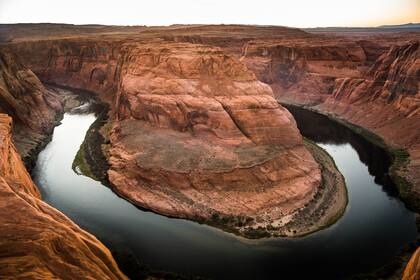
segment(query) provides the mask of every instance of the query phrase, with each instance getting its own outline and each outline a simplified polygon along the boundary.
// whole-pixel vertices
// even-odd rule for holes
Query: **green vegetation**
[[[72,164],[72,168],[76,173],[81,174],[82,174],[95,180],[98,180],[91,170],[90,166],[87,161],[85,156],[86,138],[87,138],[89,133],[87,133],[85,139],[81,145],[78,151]]]
[[[305,137],[304,138],[304,143],[308,148],[308,149],[312,154],[320,166],[321,170],[322,178],[322,184],[321,188],[325,188],[326,181],[326,177],[325,173],[329,171],[328,164],[331,163],[341,178],[343,182],[344,186],[343,186],[345,193],[345,203],[343,207],[333,216],[326,222],[318,227],[318,228],[312,231],[306,233],[300,236],[302,237],[329,227],[336,223],[344,214],[348,203],[348,193],[344,177],[339,171],[337,166],[334,160],[328,152],[313,141]],[[337,179],[335,176],[334,178],[336,181]]]
[[[420,201],[417,196],[412,194],[412,190],[413,186],[401,173],[407,166],[410,160],[409,154],[406,150],[401,148],[397,148],[387,144],[382,138],[370,131],[362,127],[355,125],[343,120],[334,117],[330,115],[327,115],[330,119],[339,123],[345,126],[354,132],[360,135],[368,141],[377,146],[383,149],[388,155],[391,159],[392,164],[391,165],[388,172],[395,186],[399,193],[400,197],[407,207],[417,212],[420,212]]]
[[[250,225],[255,220],[251,217],[245,216],[241,216],[225,215],[220,213],[214,212],[210,219],[206,220],[202,219],[196,219],[200,222],[221,229],[221,230],[252,239],[272,236],[265,229],[261,229],[255,230],[251,228],[246,226]],[[240,231],[241,227],[246,229],[244,231]],[[257,230],[260,234],[255,234]]]
[[[215,227],[227,232],[250,239],[257,239],[271,237],[277,237],[286,236],[283,232],[278,232],[279,228],[272,226],[274,225],[268,224],[266,228],[261,226],[255,227],[255,222],[259,222],[254,220],[254,218],[247,216],[240,216],[226,215],[216,212],[214,212],[208,220],[201,217],[197,217],[192,219],[200,223],[206,224],[210,226]],[[314,142],[305,138],[304,142],[319,164],[322,171],[323,184],[326,184],[326,178],[327,174],[334,173],[331,169],[332,166],[339,175],[334,175],[334,177],[329,178],[329,181],[333,180],[337,180],[337,176],[341,176],[342,181],[345,183],[341,174],[338,170],[332,157],[323,149]],[[298,236],[301,237],[328,227],[335,223],[344,214],[348,200],[347,190],[344,184],[345,198],[345,202],[342,208],[324,224],[311,231],[299,233]],[[296,234],[298,229],[293,227],[288,230]],[[306,225],[305,221],[295,221],[299,224],[302,222]],[[305,207],[311,207],[308,203]],[[320,188],[326,188],[324,185]],[[324,212],[320,213],[321,216]],[[318,200],[320,195],[318,195]]]
[[[402,174],[406,168],[410,160],[409,154],[405,149],[394,147],[388,144],[379,136],[367,129],[339,118],[331,114],[325,113],[310,107],[291,103],[281,103],[289,106],[293,106],[309,110],[328,117],[329,119],[346,127],[355,133],[361,136],[368,141],[384,150],[388,155],[392,162],[388,172],[394,184],[396,189],[399,193],[401,200],[405,203],[406,207],[416,212],[420,212],[420,200],[417,195],[413,195],[413,185]]]
[[[100,132],[101,128],[106,124],[108,108],[102,104],[96,104],[102,110],[99,114],[96,120],[92,123],[87,132],[85,138],[78,151],[72,164],[72,168],[76,173],[80,173],[93,179],[101,182],[106,186],[108,182],[107,174],[108,164],[104,154],[103,146],[108,144],[107,142]],[[108,133],[109,126],[107,126],[104,131]]]

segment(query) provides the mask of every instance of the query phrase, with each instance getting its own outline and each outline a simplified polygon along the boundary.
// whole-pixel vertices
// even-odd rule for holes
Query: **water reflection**
[[[56,128],[52,140],[39,156],[34,174],[35,179],[42,192],[44,200],[65,213],[79,225],[95,235],[111,249],[120,263],[124,265],[125,272],[136,278],[139,270],[132,264],[142,262],[155,269],[172,271],[183,274],[191,274],[218,279],[337,279],[377,267],[391,258],[401,246],[413,240],[416,235],[414,216],[399,200],[390,196],[382,190],[371,174],[379,174],[384,168],[383,154],[361,139],[332,122],[309,116],[297,116],[298,122],[304,135],[321,144],[333,157],[345,177],[349,194],[349,205],[343,218],[334,226],[303,238],[291,240],[287,239],[279,239],[251,242],[242,240],[213,228],[185,220],[169,218],[141,210],[114,194],[110,189],[87,177],[77,175],[71,168],[73,159],[85,135],[88,128],[95,119],[94,114],[66,114],[61,125]]]
[[[388,169],[391,163],[391,158],[384,150],[368,141],[360,135],[355,133],[349,129],[338,123],[333,121],[326,116],[294,106],[288,105],[286,107],[292,114],[296,120],[298,127],[301,131],[302,135],[320,144],[329,144],[340,145],[348,143],[356,150],[360,161],[366,165],[370,174],[375,177],[375,183],[381,185],[388,194],[395,196],[398,194],[393,183],[388,174]]]

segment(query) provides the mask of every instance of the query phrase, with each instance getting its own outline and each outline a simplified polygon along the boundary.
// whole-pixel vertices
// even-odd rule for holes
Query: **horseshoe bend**
[[[383,34],[378,31],[341,33],[337,31],[303,30],[285,27],[230,25],[177,25],[164,27],[77,26],[54,24],[0,25],[0,117],[2,144],[0,162],[2,223],[0,247],[2,252],[0,274],[34,278],[39,277],[114,279],[126,277],[120,269],[110,251],[84,226],[74,224],[63,209],[58,210],[43,201],[43,193],[27,173],[33,171],[39,154],[51,140],[54,129],[66,115],[88,114],[97,105],[96,120],[90,127],[72,164],[75,173],[101,182],[119,196],[140,208],[165,216],[190,220],[233,234],[237,239],[280,238],[309,236],[336,223],[345,214],[348,201],[347,177],[327,148],[309,134],[321,135],[323,128],[314,123],[305,130],[293,110],[295,106],[324,115],[383,151],[389,164],[383,174],[378,175],[374,158],[358,153],[376,181],[392,187],[398,197],[416,214],[419,210],[419,100],[420,72],[418,30]],[[395,274],[401,274],[413,248],[401,254],[403,261]],[[405,275],[413,275],[416,266],[411,259]]]

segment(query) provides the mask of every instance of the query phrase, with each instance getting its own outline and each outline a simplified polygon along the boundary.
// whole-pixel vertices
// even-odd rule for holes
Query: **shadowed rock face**
[[[14,130],[13,137],[19,151],[25,160],[34,156],[38,146],[44,139],[46,134],[49,134],[55,125],[59,114],[62,110],[62,105],[58,96],[54,93],[46,89],[32,71],[24,66],[15,54],[5,50],[0,50],[0,113],[6,113],[13,117],[14,123]]]
[[[419,88],[420,74],[419,46],[418,35],[407,33],[398,35],[354,37],[339,37],[335,33],[336,40],[326,36],[322,37],[291,40],[257,40],[248,42],[245,46],[241,58],[256,75],[271,86],[276,97],[280,101],[312,106],[321,111],[331,113],[350,122],[366,128],[383,137],[387,143],[407,149],[410,155],[410,161],[406,170],[399,171],[414,186],[410,197],[420,197],[420,146],[420,135],[418,127],[420,127],[420,92]]]
[[[44,132],[50,129],[54,122],[55,117],[54,113],[60,110],[61,105],[53,93],[47,91],[42,84],[30,69],[24,67],[16,56],[10,52],[2,51],[0,54],[0,93],[1,102],[0,107],[2,112],[8,113],[18,122],[39,132]]]
[[[344,79],[337,82],[337,86],[332,96],[319,106],[324,110],[332,112],[346,119],[369,129],[385,138],[388,142],[407,149],[410,155],[410,161],[405,171],[401,171],[413,185],[414,196],[420,196],[420,136],[419,132],[420,122],[420,48],[419,40],[404,45],[392,47],[379,58],[362,79]]]
[[[320,172],[317,164],[303,145],[301,136],[291,115],[275,101],[270,87],[257,80],[254,74],[236,58],[215,47],[186,43],[178,43],[155,40],[151,42],[57,42],[51,41],[39,42],[43,47],[37,46],[47,58],[48,63],[32,62],[37,73],[47,81],[96,91],[110,103],[115,120],[110,136],[111,146],[109,153],[109,179],[119,193],[141,206],[172,216],[196,218],[207,218],[213,213],[254,216],[266,213],[267,220],[275,220],[293,212],[311,200],[321,180]]]
[[[140,205],[168,215],[208,218],[214,212],[225,214],[255,216],[265,213],[272,220],[278,219],[304,205],[311,199],[320,183],[320,173],[317,165],[302,143],[302,139],[290,114],[275,101],[270,88],[257,80],[252,72],[236,59],[216,48],[198,45],[174,43],[139,45],[127,51],[122,73],[121,82],[117,97],[118,118],[111,133],[110,165],[109,178],[119,192]]]
[[[28,279],[74,279],[78,278],[91,279],[127,279],[120,271],[107,248],[103,245],[93,236],[81,229],[60,212],[42,201],[38,190],[32,181],[23,164],[12,142],[11,131],[11,118],[4,114],[0,114],[0,241],[0,278],[7,279],[23,278]]]
[[[216,47],[151,39],[134,41],[124,40],[72,40],[46,41],[18,44],[17,50],[43,80],[64,85],[96,91],[111,105],[111,113],[114,119],[110,137],[109,161],[110,165],[109,179],[116,191],[140,206],[172,216],[195,218],[207,218],[213,214],[257,216],[264,214],[268,220],[276,220],[294,212],[312,199],[321,181],[320,170],[313,158],[303,145],[302,138],[291,115],[275,101],[270,87],[256,79],[255,75],[234,56]],[[40,56],[32,59],[29,55],[29,50],[39,51]]]
[[[334,38],[317,36],[308,38],[300,39],[253,40],[244,45],[242,53],[242,58],[249,68],[255,72],[259,79],[269,84],[273,89],[275,96],[284,101],[308,104],[317,104],[322,102],[333,93],[337,79],[359,77],[380,55],[386,47],[373,41],[344,39],[339,37]]]

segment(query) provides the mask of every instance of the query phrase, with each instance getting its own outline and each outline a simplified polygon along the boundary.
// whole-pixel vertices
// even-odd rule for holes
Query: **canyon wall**
[[[109,178],[119,191],[140,205],[168,215],[193,218],[208,218],[213,214],[256,217],[264,213],[272,220],[277,220],[291,213],[311,200],[320,182],[320,174],[317,164],[303,145],[302,138],[291,115],[275,101],[270,88],[256,79],[253,73],[235,58],[214,47],[184,43],[163,43],[139,45],[130,49],[125,56],[129,58],[124,64],[120,87],[117,95],[118,119],[111,133],[110,165]]]
[[[49,40],[22,42],[18,44],[4,45],[4,48],[14,52],[19,55],[20,59],[44,82],[88,90],[93,92],[100,93],[102,98],[113,94],[116,90],[118,85],[121,65],[118,64],[122,55],[121,49],[123,42],[111,40],[99,40],[79,39],[74,40],[66,39],[61,40]],[[35,57],[33,53],[37,54]]]
[[[61,115],[63,108],[61,99],[58,95],[44,86],[30,69],[26,68],[14,53],[0,48],[0,113],[5,113],[13,117],[14,123],[14,129],[13,136],[14,142],[28,167],[32,165],[35,157],[41,146],[45,143]]]
[[[0,114],[0,247],[1,256],[0,261],[0,279],[51,279],[55,278],[66,279],[126,279],[126,277],[121,273],[107,248],[103,245],[93,236],[81,229],[64,215],[41,200],[39,192],[27,172],[15,147],[12,142],[12,120],[8,115]]]
[[[420,256],[420,248],[418,248],[414,254],[413,254],[408,263],[404,271],[403,275],[402,280],[414,280],[419,279],[420,275],[420,264],[419,260]]]
[[[407,166],[399,171],[413,186],[408,190],[401,190],[403,198],[408,201],[412,200],[411,204],[415,209],[419,209],[420,187],[420,68],[420,41],[415,41],[404,45],[391,47],[384,53],[378,59],[362,78],[352,79],[345,78],[336,80],[337,85],[332,95],[322,104],[318,106],[321,110],[333,113],[338,116],[368,129],[381,136],[390,144],[406,149],[410,156]],[[417,197],[417,201],[411,199]]]
[[[410,157],[407,165],[402,165],[398,173],[409,182],[399,189],[405,201],[414,209],[419,209],[420,187],[420,118],[420,76],[419,43],[415,36],[398,36],[392,43],[384,39],[372,40],[367,39],[355,40],[344,38],[334,40],[324,37],[300,40],[249,41],[244,47],[241,58],[256,75],[271,86],[277,99],[282,102],[304,105],[363,127],[382,137],[386,143],[396,148],[406,149]]]
[[[331,34],[313,35],[299,30],[280,27],[224,26],[172,26],[148,28],[130,36],[108,36],[77,38],[77,34],[71,34],[72,39],[54,40],[50,34],[43,34],[40,41],[36,31],[28,43],[24,34],[9,46],[45,81],[94,91],[111,104],[111,115],[116,119],[109,134],[111,146],[105,148],[111,164],[109,176],[116,190],[136,203],[163,213],[184,216],[196,215],[192,208],[200,209],[199,215],[235,210],[258,211],[262,204],[273,202],[245,187],[245,200],[234,201],[239,193],[231,192],[247,184],[243,178],[266,188],[269,193],[284,175],[293,184],[303,180],[307,190],[285,195],[306,200],[311,191],[310,185],[316,185],[314,180],[305,181],[315,170],[313,160],[302,147],[300,137],[289,114],[273,103],[272,93],[266,86],[257,82],[247,68],[253,72],[259,80],[270,85],[276,99],[308,106],[362,126],[380,135],[390,144],[407,149],[411,159],[404,169],[398,171],[413,185],[407,196],[417,199],[419,195],[419,68],[418,33],[374,34],[360,36]],[[228,206],[225,210],[215,208],[207,203],[207,194]],[[282,134],[284,141],[264,132],[266,125]],[[279,115],[283,123],[272,124],[267,114]],[[277,168],[285,168],[286,174],[272,173]],[[248,208],[247,195],[256,203]],[[209,145],[217,147],[216,154],[209,152]],[[220,186],[222,177],[230,186]],[[300,165],[300,158],[305,158],[305,165]],[[235,195],[218,196],[218,192]],[[299,180],[290,179],[298,173]],[[161,198],[164,203],[156,205]],[[290,152],[281,151],[286,147]],[[138,147],[146,147],[149,152]],[[218,78],[209,79],[210,75]]]
[[[189,80],[211,74],[208,70],[218,58],[210,58],[206,61],[206,53],[202,53],[201,64],[187,65],[188,48],[195,46],[198,50],[203,42],[210,49],[217,49],[232,59],[237,59],[255,74],[258,79],[270,86],[277,100],[313,107],[321,112],[333,114],[352,123],[360,125],[384,138],[388,144],[408,150],[411,159],[407,166],[398,171],[414,187],[409,190],[413,198],[418,198],[419,173],[418,130],[419,118],[418,103],[418,38],[416,33],[358,36],[342,36],[335,34],[314,35],[299,30],[280,27],[227,26],[174,26],[166,28],[149,28],[125,38],[115,36],[57,40],[50,39],[13,43],[12,47],[44,81],[92,90],[101,94],[102,98],[111,104],[112,115],[123,119],[127,118],[145,120],[154,126],[191,131],[191,121],[200,123],[193,125],[212,131],[217,136],[235,131],[230,128],[214,129],[215,124],[210,124],[199,114],[192,118],[171,108],[166,112],[162,108],[170,105],[161,99],[156,107],[156,98],[145,92],[156,91],[159,96],[174,92],[180,98],[180,92],[185,92],[189,95],[224,95],[214,82],[206,82],[209,89],[197,91],[193,83],[186,83],[183,71],[188,75],[194,67],[207,67],[207,74],[185,77]],[[222,89],[229,97],[236,89],[230,85],[228,89]],[[144,68],[134,69],[134,63],[145,63]],[[155,53],[147,49],[156,47],[163,49]],[[242,128],[235,117],[231,114],[237,128]],[[179,54],[167,56],[175,48]],[[226,112],[233,112],[222,102]],[[162,61],[162,57],[171,61]],[[167,78],[169,72],[173,77]],[[411,206],[417,207],[414,201]],[[242,88],[244,92],[250,89]]]
[[[257,80],[256,76],[234,55],[228,53],[221,48],[197,44],[167,41],[162,39],[138,40],[69,40],[48,40],[15,44],[13,48],[44,81],[93,91],[110,104],[111,128],[109,135],[110,146],[106,148],[109,164],[109,180],[116,191],[136,204],[166,215],[196,219],[208,219],[214,215],[242,217],[254,220],[261,219],[260,226],[272,225],[281,226],[289,222],[298,210],[313,200],[321,182],[320,168],[303,144],[302,138],[290,113],[277,103],[269,86]],[[38,53],[36,57],[30,55],[34,52]]]

